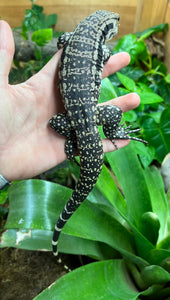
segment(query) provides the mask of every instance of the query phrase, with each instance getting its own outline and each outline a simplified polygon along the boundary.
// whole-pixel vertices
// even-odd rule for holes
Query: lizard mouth
[[[113,19],[118,21],[119,23],[120,17],[119,15],[118,17],[114,17]]]

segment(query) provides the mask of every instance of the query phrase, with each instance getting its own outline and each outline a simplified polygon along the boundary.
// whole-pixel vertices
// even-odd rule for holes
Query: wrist
[[[10,186],[10,183],[4,176],[0,174],[0,190],[1,190],[8,186],[9,184]]]

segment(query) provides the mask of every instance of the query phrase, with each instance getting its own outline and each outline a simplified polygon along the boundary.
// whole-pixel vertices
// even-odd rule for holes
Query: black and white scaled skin
[[[111,39],[116,35],[118,30],[119,14],[102,10],[94,13],[82,21],[76,28],[74,32],[64,34],[59,38],[58,45],[58,49],[63,47],[59,69],[59,85],[65,109],[65,112],[57,114],[51,118],[49,122],[51,127],[58,133],[67,137],[65,151],[69,159],[75,160],[75,152],[78,152],[80,157],[80,175],[74,191],[64,208],[55,226],[52,243],[53,253],[56,257],[58,254],[57,247],[59,236],[63,227],[72,215],[86,198],[93,188],[100,174],[103,162],[103,150],[102,143],[97,126],[103,124],[103,131],[106,137],[110,139],[116,147],[115,139],[134,139],[143,141],[127,135],[135,131],[119,126],[119,124],[123,113],[119,107],[112,105],[97,106],[99,96],[104,63],[109,59],[110,55],[109,50],[105,47],[105,42]]]

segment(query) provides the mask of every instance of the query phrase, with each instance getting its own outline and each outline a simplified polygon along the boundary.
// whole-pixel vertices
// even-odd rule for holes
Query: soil
[[[56,258],[49,252],[30,251],[10,248],[1,249],[0,254],[0,300],[31,300],[46,288],[60,277],[66,274],[67,272],[64,267],[64,264],[68,265],[72,270],[79,265],[78,258],[77,256],[65,255],[61,255],[62,260],[62,264],[57,263]]]

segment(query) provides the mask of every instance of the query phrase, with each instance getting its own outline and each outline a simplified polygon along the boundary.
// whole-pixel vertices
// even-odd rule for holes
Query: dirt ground
[[[49,252],[39,252],[22,250],[18,249],[9,248],[5,249],[0,249],[0,300],[31,300],[38,294],[42,291],[57,279],[67,273],[64,268],[64,264],[68,265],[72,269],[78,266],[78,256],[61,255],[62,260],[62,264],[57,263],[55,257]]]

